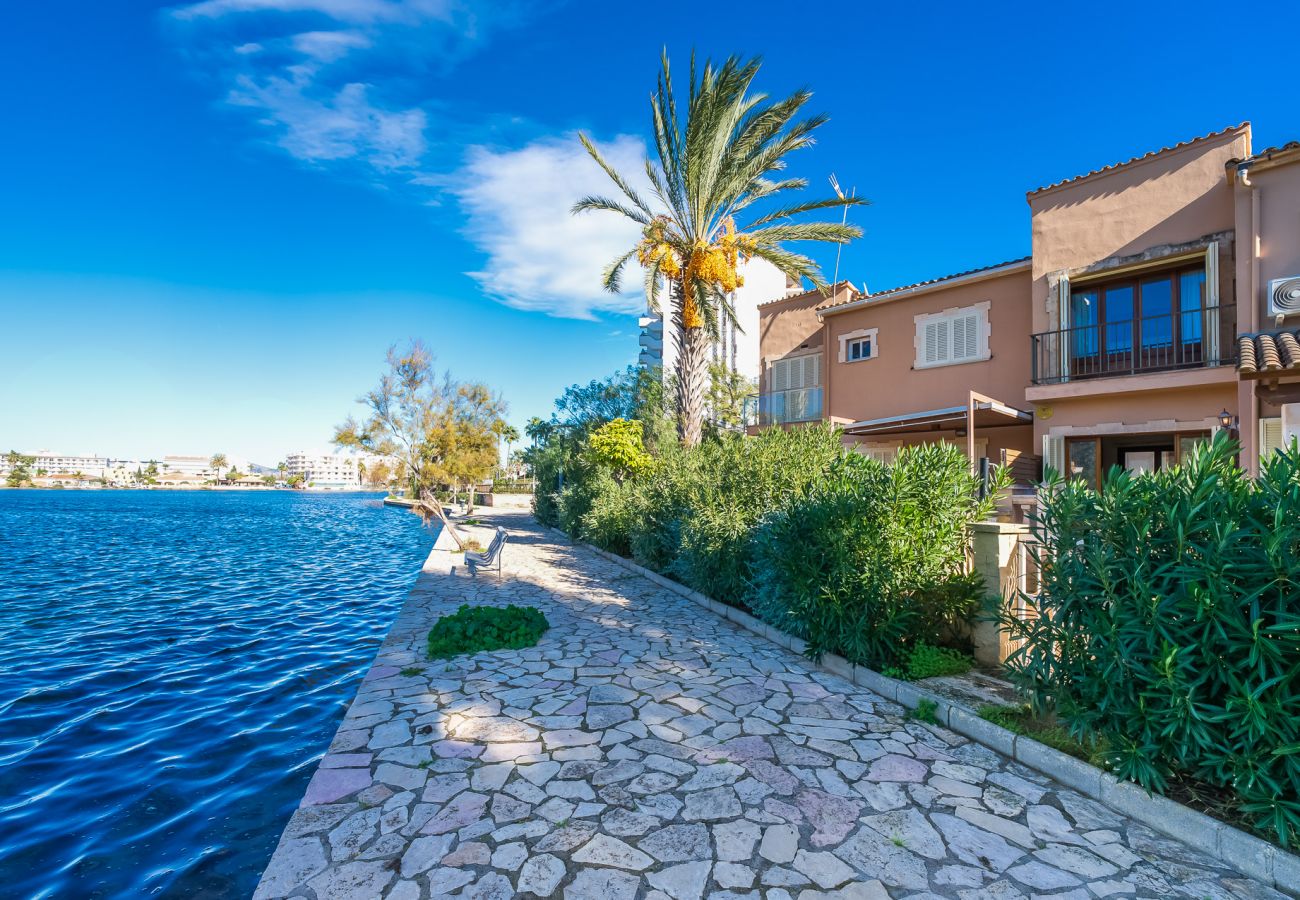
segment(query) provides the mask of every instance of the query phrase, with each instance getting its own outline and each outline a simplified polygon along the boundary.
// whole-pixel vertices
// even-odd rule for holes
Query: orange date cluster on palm
[[[665,222],[657,218],[647,229],[638,247],[638,261],[646,269],[657,266],[659,273],[670,280],[680,280],[682,287],[682,321],[685,328],[700,328],[705,324],[696,293],[697,285],[715,286],[725,293],[730,293],[745,283],[738,270],[740,263],[749,259],[755,248],[754,240],[745,235],[736,233],[733,219],[727,218],[723,223],[722,232],[714,242],[699,240],[686,249],[668,235]]]

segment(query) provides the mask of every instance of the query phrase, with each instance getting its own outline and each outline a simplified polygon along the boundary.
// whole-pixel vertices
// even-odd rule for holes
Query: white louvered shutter
[[[980,317],[978,313],[971,313],[957,317],[953,321],[953,345],[952,360],[975,359],[978,355]]]
[[[1269,418],[1261,418],[1259,422],[1260,433],[1259,448],[1259,457],[1261,461],[1283,446],[1283,435],[1282,420],[1279,416]]]
[[[1044,476],[1046,476],[1046,469],[1050,468],[1060,475],[1065,473],[1064,446],[1064,438],[1060,436],[1044,435],[1042,441],[1043,445],[1042,460],[1044,468]]]
[[[772,363],[770,375],[770,391],[775,392],[787,390],[789,383],[790,360],[779,360]]]

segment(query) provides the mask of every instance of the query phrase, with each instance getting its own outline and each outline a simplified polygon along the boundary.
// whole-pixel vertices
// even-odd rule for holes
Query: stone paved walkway
[[[947,730],[907,721],[902,708],[808,665],[804,660],[587,551],[558,542],[523,515],[501,516],[513,535],[505,551],[505,577],[423,574],[347,715],[262,879],[256,897],[375,898],[469,898],[550,897],[580,900],[903,898],[1279,897],[1283,896]],[[463,604],[535,604],[553,626],[536,648],[429,663],[422,648],[432,619]]]

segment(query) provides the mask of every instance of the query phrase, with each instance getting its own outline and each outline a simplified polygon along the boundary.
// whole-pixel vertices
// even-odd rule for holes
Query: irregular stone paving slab
[[[262,877],[255,897],[503,898],[513,896],[605,900],[818,900],[824,898],[1214,897],[1278,898],[1282,895],[943,728],[908,721],[902,709],[589,552],[560,542],[526,516],[493,513],[489,519],[510,529],[502,577],[422,573]],[[431,622],[464,604],[537,606],[553,626],[536,647],[430,662],[422,649]]]

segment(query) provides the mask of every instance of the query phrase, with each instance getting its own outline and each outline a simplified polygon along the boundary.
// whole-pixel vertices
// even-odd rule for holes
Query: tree
[[[286,461],[282,461],[277,464],[277,470],[280,480],[285,480],[288,467]]]
[[[221,480],[221,470],[225,468],[228,464],[227,456],[223,453],[217,453],[212,456],[210,460],[210,466],[215,476],[215,479],[219,484]]]
[[[20,487],[32,485],[31,467],[35,462],[35,457],[24,455],[15,450],[11,450],[5,456],[5,461],[9,471],[6,477],[6,484],[11,487]]]
[[[232,466],[232,468],[227,473],[225,477],[227,482],[233,483],[239,480],[242,476],[242,475],[237,468]]]
[[[269,486],[273,486],[276,482],[277,479],[275,475],[265,474],[260,477],[264,483]]]
[[[458,381],[448,372],[438,375],[431,354],[420,341],[412,341],[404,351],[392,346],[387,355],[388,371],[382,375],[378,386],[357,400],[370,411],[364,423],[351,416],[335,430],[334,445],[396,458],[413,496],[421,499],[425,492],[441,487],[456,490],[469,485],[472,506],[472,485],[490,474],[496,462],[496,434],[507,405],[484,384]]]
[[[511,457],[511,446],[520,439],[520,432],[514,427],[507,424],[502,427],[500,431],[500,436],[506,445],[506,451],[505,458],[507,466]]]
[[[774,176],[785,167],[788,154],[811,145],[813,132],[828,120],[824,115],[795,119],[812,95],[801,89],[782,101],[771,102],[766,95],[748,93],[760,62],[729,57],[719,68],[707,61],[698,80],[692,55],[685,120],[680,120],[666,51],[656,91],[651,102],[657,160],[646,159],[646,170],[655,202],[653,206],[604,159],[585,134],[579,134],[583,145],[620,190],[626,201],[595,197],[580,199],[572,211],[604,210],[622,215],[642,226],[642,240],[606,267],[603,281],[607,291],[620,293],[622,270],[634,257],[643,267],[649,305],[658,311],[661,278],[667,281],[678,350],[676,380],[678,437],[688,447],[700,441],[706,402],[709,335],[717,330],[720,314],[732,314],[727,296],[742,284],[739,263],[753,256],[768,261],[789,277],[809,278],[818,289],[827,289],[819,269],[809,257],[783,249],[790,240],[846,243],[861,234],[860,228],[842,223],[789,221],[795,215],[863,202],[845,195],[775,206],[738,230],[736,216],[756,202],[769,201],[786,191],[806,188],[806,179]]]
[[[621,483],[627,478],[645,473],[653,467],[653,458],[645,451],[641,423],[619,418],[611,421],[593,431],[588,437],[585,454],[592,465],[607,467],[615,479]]]
[[[754,393],[755,387],[751,379],[721,363],[711,363],[709,367],[710,386],[708,396],[708,408],[712,424],[722,430],[737,430],[744,427],[744,404],[746,397]]]
[[[377,488],[380,487],[386,487],[393,479],[394,474],[393,469],[387,462],[381,460],[376,462],[367,469],[366,474],[370,486]]]

